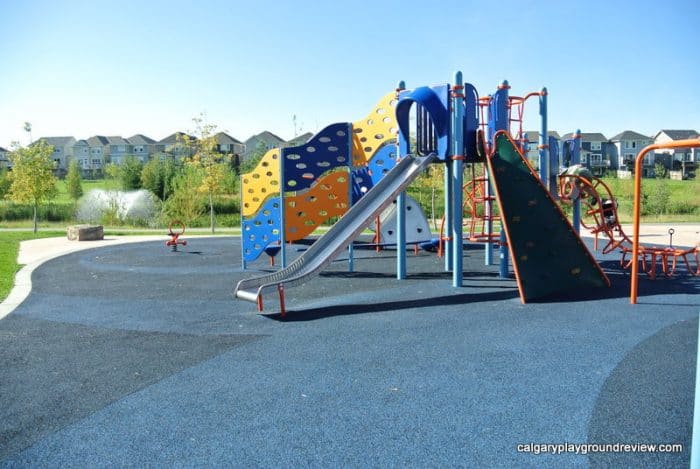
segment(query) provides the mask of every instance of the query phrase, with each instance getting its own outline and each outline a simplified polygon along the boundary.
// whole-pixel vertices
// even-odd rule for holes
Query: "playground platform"
[[[342,256],[311,281],[287,291],[287,318],[275,314],[277,297],[265,296],[266,315],[257,314],[254,304],[233,300],[232,289],[237,281],[257,273],[241,270],[239,237],[195,238],[177,252],[170,252],[162,239],[124,244],[108,241],[43,262],[66,242],[47,243],[42,255],[36,248],[29,296],[0,322],[0,467],[72,466],[270,466],[667,467],[687,467],[689,462],[697,346],[700,281],[681,272],[672,279],[640,277],[638,305],[629,305],[629,274],[619,269],[618,256],[595,253],[613,286],[522,305],[514,279],[499,279],[497,266],[485,266],[482,246],[469,244],[464,253],[464,288],[453,288],[443,260],[424,252],[408,256],[406,281],[394,280],[395,252],[355,249],[354,273],[349,273]],[[682,445],[681,452],[625,452],[619,444]],[[585,445],[617,445],[619,451],[597,452]],[[289,260],[299,255],[303,245],[286,249]],[[249,266],[263,271],[269,268],[263,258]]]

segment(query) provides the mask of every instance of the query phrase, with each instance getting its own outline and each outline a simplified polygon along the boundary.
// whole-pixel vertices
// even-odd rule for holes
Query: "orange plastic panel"
[[[353,166],[365,166],[379,148],[386,142],[395,141],[397,130],[395,111],[397,101],[395,92],[391,92],[384,96],[370,114],[363,119],[353,123]]]
[[[349,186],[349,175],[347,171],[336,171],[321,177],[316,184],[302,193],[298,193],[294,196],[285,197],[285,240],[294,241],[302,239],[309,235],[322,223],[332,217],[341,216],[348,210]]]
[[[242,175],[241,191],[242,193],[242,206],[241,208],[242,216],[247,217],[254,215],[260,208],[267,198],[273,195],[279,195],[280,191],[280,185],[279,181],[280,173],[280,151],[277,147],[270,150],[265,154],[256,168],[251,172]]]

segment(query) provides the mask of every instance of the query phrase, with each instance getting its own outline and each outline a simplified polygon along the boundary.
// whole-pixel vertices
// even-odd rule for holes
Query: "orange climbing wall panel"
[[[395,109],[397,101],[395,92],[391,92],[384,96],[375,107],[365,118],[353,123],[353,147],[352,151],[353,161],[353,166],[365,166],[378,149],[387,142],[394,141],[396,138],[397,127],[395,115]]]
[[[251,172],[242,175],[242,189],[243,189],[241,210],[242,216],[247,217],[254,215],[260,208],[268,197],[272,195],[279,195],[280,189],[280,152],[279,148],[275,148],[268,151],[263,157],[256,168]]]
[[[349,179],[348,172],[343,170],[325,174],[312,187],[305,191],[289,197],[285,197],[285,240],[290,241],[296,241],[304,238],[310,234],[322,223],[332,217],[341,216],[348,210],[349,188]]]

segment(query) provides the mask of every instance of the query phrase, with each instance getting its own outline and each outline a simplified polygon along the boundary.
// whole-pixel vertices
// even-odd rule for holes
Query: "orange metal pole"
[[[660,149],[689,148],[700,147],[700,138],[696,139],[687,139],[658,144],[653,144],[646,147],[640,151],[635,160],[635,168],[633,222],[633,239],[631,276],[630,304],[637,304],[638,282],[638,269],[639,235],[641,204],[641,178],[643,158],[649,151]]]

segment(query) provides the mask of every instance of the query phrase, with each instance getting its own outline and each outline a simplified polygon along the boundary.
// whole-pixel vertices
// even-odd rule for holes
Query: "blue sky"
[[[608,138],[627,129],[651,135],[661,129],[700,129],[700,2],[687,0],[657,2],[645,1],[445,1],[439,2],[356,0],[349,2],[315,1],[218,1],[0,0],[0,146],[7,148],[13,140],[26,144],[29,136],[22,130],[25,120],[33,124],[33,137],[70,135],[84,139],[96,134],[130,136],[139,132],[158,140],[177,130],[193,130],[192,117],[204,112],[208,122],[242,140],[265,129],[288,139],[294,136],[293,116],[297,115],[297,133],[319,130],[330,123],[358,120],[366,115],[378,99],[403,79],[411,87],[451,81],[457,69],[484,95],[493,92],[500,80],[509,79],[514,96],[549,88],[549,129],[561,131],[603,132]],[[529,128],[538,129],[536,102],[527,107]]]

